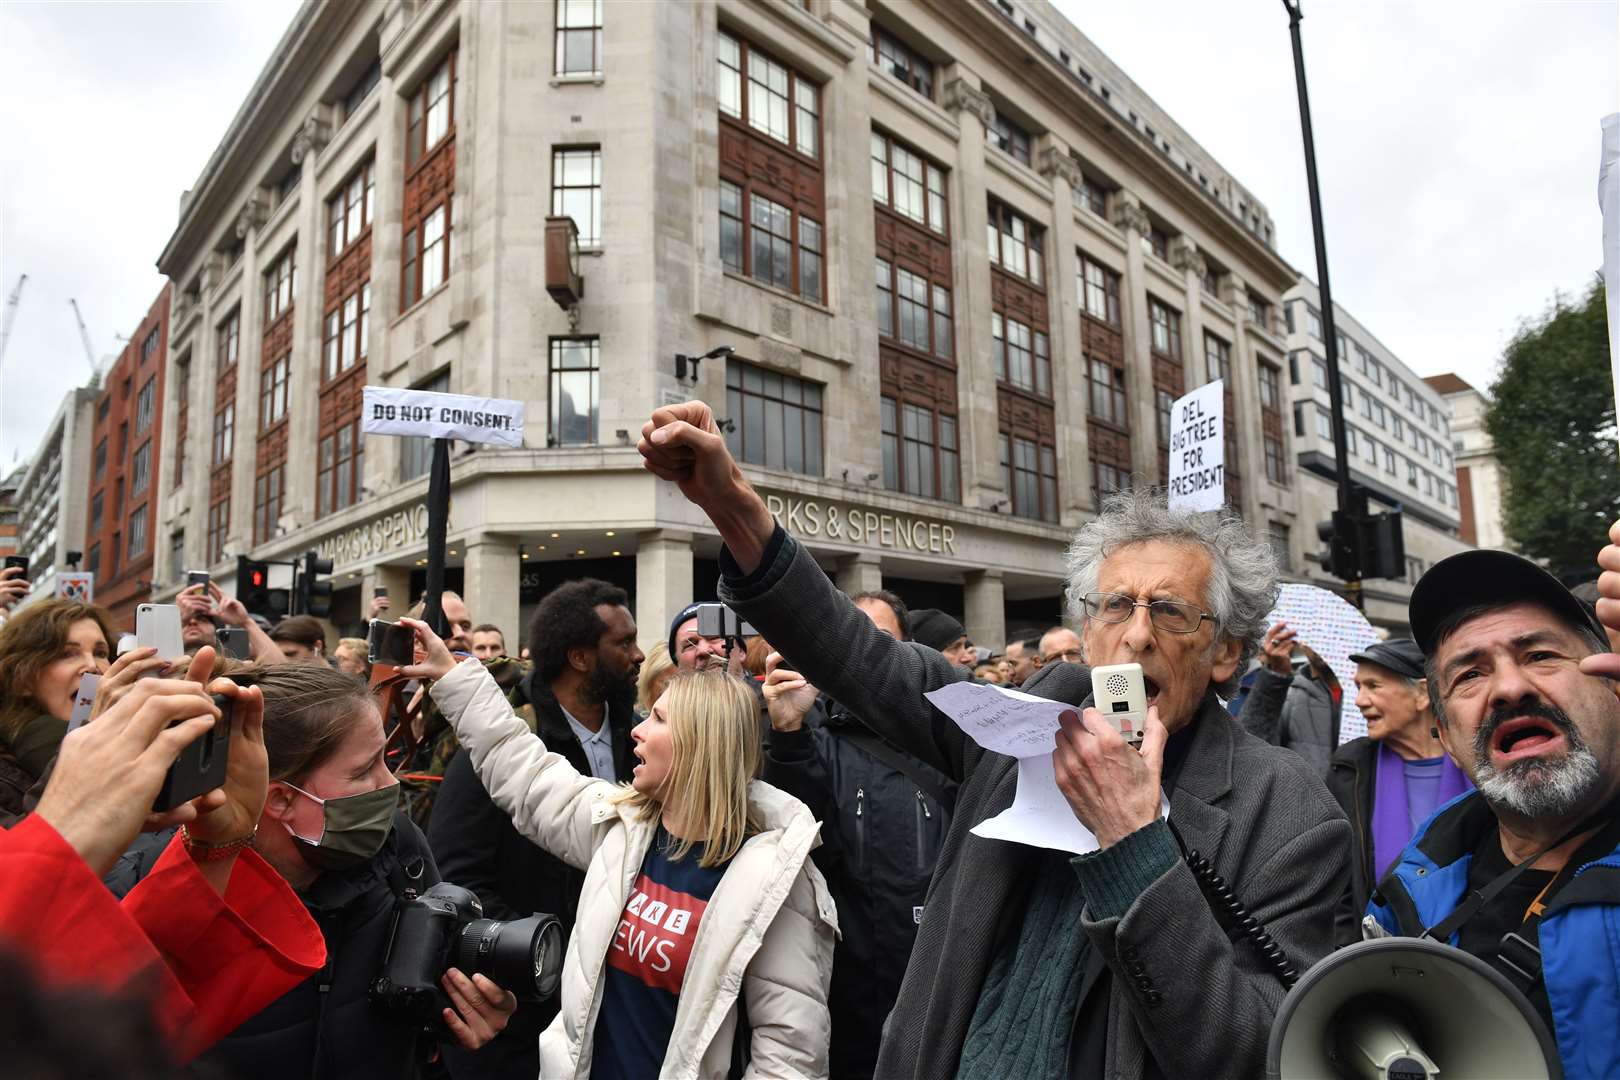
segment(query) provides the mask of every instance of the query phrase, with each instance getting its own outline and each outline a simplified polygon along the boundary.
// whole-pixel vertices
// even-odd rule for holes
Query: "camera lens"
[[[543,1000],[555,993],[560,977],[563,954],[563,937],[559,921],[552,915],[535,914],[521,920],[507,921],[484,919],[473,920],[463,928],[455,950],[455,964],[469,977],[476,973],[484,974],[498,985],[525,998]]]

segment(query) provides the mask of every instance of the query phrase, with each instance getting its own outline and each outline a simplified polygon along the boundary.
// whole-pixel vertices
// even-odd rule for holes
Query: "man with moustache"
[[[532,721],[548,750],[562,754],[581,773],[609,780],[628,780],[635,764],[631,740],[637,677],[644,656],[637,644],[637,630],[624,590],[598,579],[582,579],[562,584],[540,602],[527,633],[534,659],[533,668],[512,696],[520,715]],[[486,918],[520,919],[536,911],[557,914],[566,935],[572,928],[584,875],[525,839],[490,798],[465,754],[457,754],[448,766],[427,834],[443,879],[473,890],[481,898]],[[532,1080],[539,1072],[537,1039],[558,1008],[556,1000],[520,1009],[504,1032],[476,1054],[446,1053],[451,1074],[459,1080],[493,1077]]]
[[[1620,789],[1620,658],[1611,655],[1602,624],[1552,576],[1530,561],[1505,552],[1479,550],[1461,553],[1435,564],[1413,589],[1409,614],[1415,639],[1425,652],[1427,685],[1444,748],[1478,788],[1446,804],[1427,822],[1374,893],[1369,911],[1387,930],[1404,935],[1432,934],[1492,964],[1526,995],[1553,1035],[1569,1079],[1620,1076],[1620,1043],[1614,1038],[1620,1003],[1620,831],[1615,802]],[[1620,568],[1620,551],[1611,545],[1602,555]]]

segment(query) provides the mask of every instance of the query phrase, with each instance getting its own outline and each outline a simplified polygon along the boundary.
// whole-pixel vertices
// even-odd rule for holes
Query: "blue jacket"
[[[1554,1034],[1567,1080],[1599,1080],[1620,1076],[1620,916],[1620,846],[1585,864],[1551,899],[1539,927],[1543,974],[1554,1022]],[[1423,823],[1398,862],[1373,893],[1367,910],[1387,931],[1415,937],[1453,912],[1465,899],[1471,857],[1487,829],[1496,829],[1496,819],[1477,792],[1469,792],[1445,804]]]

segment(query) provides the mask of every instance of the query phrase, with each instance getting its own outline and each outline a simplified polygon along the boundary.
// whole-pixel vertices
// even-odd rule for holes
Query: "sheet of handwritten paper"
[[[1081,824],[1056,784],[1052,758],[1060,718],[1065,713],[1078,713],[1074,706],[991,685],[958,682],[924,695],[985,750],[1018,758],[1018,774],[1014,802],[1007,810],[974,826],[971,831],[978,836],[1080,854],[1096,851],[1099,845],[1093,835]],[[1168,801],[1161,799],[1161,817],[1168,817]]]

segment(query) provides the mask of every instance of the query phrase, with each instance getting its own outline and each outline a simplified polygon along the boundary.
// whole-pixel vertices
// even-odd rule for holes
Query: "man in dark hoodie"
[[[941,653],[947,660],[971,673],[977,661],[975,649],[962,623],[952,616],[937,609],[918,609],[911,612],[912,639]]]
[[[624,590],[598,579],[565,582],[540,602],[527,635],[535,666],[511,695],[515,706],[528,718],[549,750],[564,755],[579,772],[610,780],[628,779],[635,764],[630,737],[639,665],[645,657],[637,645],[637,629]],[[428,833],[443,879],[477,892],[487,917],[512,920],[540,911],[557,915],[566,934],[571,932],[583,875],[524,838],[491,799],[473,770],[469,755],[457,754],[447,768]],[[539,1071],[537,1039],[559,1007],[556,1000],[520,1009],[503,1034],[476,1054],[446,1053],[450,1071],[459,1080],[475,1077],[531,1080]]]

